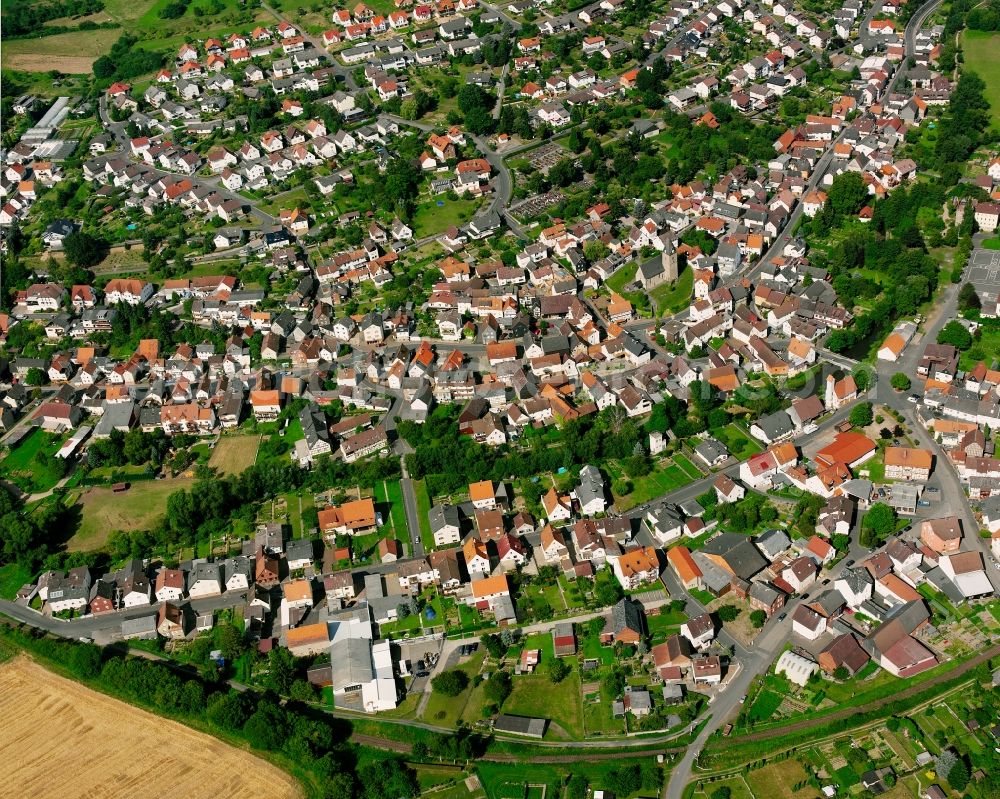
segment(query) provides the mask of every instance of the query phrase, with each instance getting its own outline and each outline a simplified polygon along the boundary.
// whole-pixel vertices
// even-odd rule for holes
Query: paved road
[[[262,8],[273,16],[279,22],[286,22],[295,26],[306,41],[319,52],[324,61],[324,66],[332,68],[339,80],[343,82],[352,91],[357,91],[359,87],[350,70],[345,67],[329,54],[321,39],[310,34],[302,27],[283,16],[279,11],[266,4],[262,4]]]
[[[143,161],[135,161],[157,177],[178,177],[190,179],[195,187],[203,185],[209,186],[227,200],[235,200],[243,206],[250,208],[250,214],[269,226],[277,222],[276,218],[260,209],[257,203],[240,194],[231,191],[221,184],[221,179],[218,175],[209,178],[193,175],[186,175],[152,166]],[[107,107],[107,95],[101,95],[99,102],[99,113],[103,127],[111,133],[118,146],[116,150],[109,150],[103,157],[119,155],[127,160],[133,160],[129,147],[129,139],[125,130],[126,124],[113,122],[110,117]],[[233,252],[227,252],[226,256],[231,257]]]
[[[890,386],[891,376],[897,372],[915,376],[917,364],[926,344],[936,341],[937,334],[947,322],[957,317],[957,302],[960,284],[948,284],[943,289],[943,294],[934,310],[934,318],[925,326],[921,340],[909,344],[896,362],[877,361],[878,401],[901,413],[907,421],[919,446],[933,452],[935,456],[934,474],[941,483],[941,499],[935,510],[935,516],[956,515],[961,519],[963,528],[963,549],[979,551],[984,557],[987,573],[996,594],[1000,594],[1000,571],[989,567],[993,557],[987,540],[978,537],[979,526],[968,500],[965,489],[951,460],[925,427],[926,409],[908,401],[908,392],[894,392]]]
[[[415,494],[412,481],[409,477],[404,456],[400,460],[402,476],[400,482],[409,533],[409,549],[414,558],[424,557],[425,552],[420,530],[420,518],[417,507]]]
[[[145,617],[157,613],[161,603],[154,601],[151,605],[132,608],[102,615],[88,616],[66,621],[49,617],[27,607],[5,600],[0,600],[0,613],[21,622],[64,638],[90,638],[99,637],[109,640],[119,635],[122,621]],[[245,594],[234,592],[214,597],[196,600],[190,600],[186,603],[196,613],[234,607],[245,604]]]
[[[777,650],[787,636],[787,630],[777,625],[757,638],[753,655],[743,661],[743,668],[713,706],[709,720],[673,770],[664,792],[664,799],[680,799],[691,776],[693,763],[712,734],[732,715],[753,679],[768,668]],[[912,18],[905,32],[906,51],[907,57],[914,53],[916,33],[942,0],[930,0]],[[781,251],[802,212],[801,201],[796,207],[783,231],[753,269],[756,270]],[[807,191],[815,187],[828,167],[834,150],[833,143],[817,164],[807,185]],[[942,470],[940,450],[936,449],[942,477],[951,484],[949,490],[964,498],[964,493],[949,462]],[[954,304],[958,287],[951,286],[946,289],[945,307],[951,310],[939,314],[938,321],[941,326],[954,315]],[[961,501],[962,515],[966,524],[974,520],[967,502]],[[903,412],[912,419],[912,408],[898,394],[893,405],[904,404]],[[891,91],[905,67],[906,59],[891,80],[887,92]],[[916,424],[918,438],[929,438],[922,426]],[[785,623],[790,628],[790,617],[794,607],[794,600],[788,608]],[[976,535],[976,544],[980,549],[986,545]],[[979,528],[974,526],[968,529],[975,531]],[[998,579],[992,574],[991,581]],[[842,138],[843,132],[835,142]]]

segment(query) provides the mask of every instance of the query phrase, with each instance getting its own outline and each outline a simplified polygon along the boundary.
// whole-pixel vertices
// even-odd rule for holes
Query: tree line
[[[459,409],[455,406],[438,406],[430,415],[426,423],[421,425],[403,420],[397,426],[398,433],[416,450],[406,457],[408,471],[416,479],[426,478],[431,495],[453,493],[471,482],[489,479],[496,481],[510,480],[514,476],[534,475],[588,463],[597,463],[610,458],[628,458],[640,443],[642,429],[618,407],[607,408],[598,414],[567,422],[560,429],[558,441],[546,441],[541,437],[532,437],[524,448],[505,446],[493,448],[476,444],[468,437],[459,434],[457,420]]]
[[[164,65],[164,55],[160,53],[135,47],[139,40],[135,35],[123,33],[113,45],[107,55],[103,55],[94,61],[92,68],[94,76],[100,80],[110,79],[117,81],[126,80],[156,71]]]
[[[6,641],[68,671],[73,677],[111,695],[227,739],[237,739],[276,757],[279,765],[294,766],[297,773],[306,775],[308,794],[325,799],[399,799],[419,794],[415,772],[401,760],[390,757],[359,764],[356,749],[346,741],[349,728],[295,701],[283,702],[272,692],[237,691],[227,685],[206,681],[197,676],[183,677],[167,665],[90,644],[47,638],[37,631],[8,630],[0,634]]]
[[[93,14],[104,10],[103,0],[49,0],[43,3],[36,3],[29,0],[9,0],[4,4],[2,17],[3,25],[3,39],[13,38],[31,33],[44,25],[48,21],[61,18]]]

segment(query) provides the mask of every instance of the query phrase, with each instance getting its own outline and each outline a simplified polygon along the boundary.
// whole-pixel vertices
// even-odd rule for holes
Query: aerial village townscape
[[[11,796],[312,797],[319,799],[866,799],[998,799],[1000,776],[1000,2],[964,0],[372,0],[345,5],[273,0],[14,0],[2,6],[0,202],[0,712]]]

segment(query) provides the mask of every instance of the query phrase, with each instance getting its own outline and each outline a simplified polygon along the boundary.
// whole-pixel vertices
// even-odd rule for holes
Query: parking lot
[[[973,284],[981,296],[997,296],[1000,292],[1000,250],[976,249],[971,254],[966,273],[968,281]]]
[[[395,642],[399,647],[399,660],[408,663],[409,675],[404,675],[408,693],[417,693],[426,690],[432,669],[440,656],[443,643],[443,639],[430,640],[425,639],[414,641],[402,640]]]

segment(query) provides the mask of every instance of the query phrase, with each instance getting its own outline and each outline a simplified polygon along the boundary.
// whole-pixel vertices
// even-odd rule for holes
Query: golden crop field
[[[254,756],[176,722],[163,719],[50,672],[22,655],[0,665],[0,716],[4,719],[0,745],[0,757],[8,770],[0,784],[0,799],[87,797],[91,799],[109,799],[126,796],[155,796],[161,799],[239,799],[258,795],[266,784],[268,797],[295,799],[302,796],[301,788],[290,775]]]

